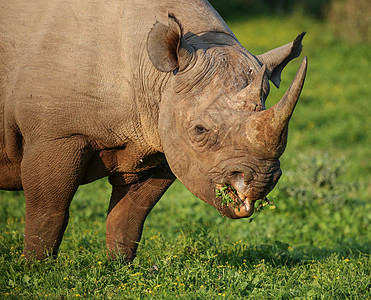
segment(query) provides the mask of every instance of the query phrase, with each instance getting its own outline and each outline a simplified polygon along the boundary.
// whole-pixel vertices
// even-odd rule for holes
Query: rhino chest
[[[87,167],[85,175],[84,183],[88,183],[98,179],[120,173],[129,174],[138,174],[155,167],[165,162],[165,158],[163,153],[153,151],[141,151],[133,145],[125,145],[125,146],[114,148],[97,150],[92,157]]]

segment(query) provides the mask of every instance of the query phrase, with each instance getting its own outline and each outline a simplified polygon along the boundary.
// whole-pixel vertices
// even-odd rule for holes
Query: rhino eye
[[[199,123],[197,124],[199,125],[193,125],[190,129],[189,133],[189,137],[191,141],[193,146],[198,150],[196,151],[203,151],[209,148],[210,145],[212,145],[216,144],[218,136],[217,131],[213,129],[211,132],[210,127],[205,127]]]
[[[201,125],[197,125],[195,128],[196,134],[200,135],[208,132],[209,130],[204,127]]]

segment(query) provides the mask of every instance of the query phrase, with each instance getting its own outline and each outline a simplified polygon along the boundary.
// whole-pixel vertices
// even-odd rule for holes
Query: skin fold
[[[306,74],[307,62],[304,58],[296,76],[282,99],[270,109],[265,110],[265,101],[269,93],[270,81],[279,88],[282,70],[288,62],[301,54],[303,32],[293,42],[256,56],[245,50],[216,11],[204,0],[117,1],[7,0],[2,2],[0,15],[0,188],[8,190],[24,190],[26,201],[25,236],[24,257],[40,259],[56,255],[68,222],[70,204],[78,186],[107,176],[113,189],[107,216],[107,248],[109,257],[133,260],[147,215],[177,177],[194,194],[230,218],[243,218],[252,215],[254,202],[265,197],[273,188],[281,175],[279,159],[286,146],[288,123],[300,95]],[[225,185],[232,187],[236,192],[234,205],[224,205],[216,196],[216,189]]]

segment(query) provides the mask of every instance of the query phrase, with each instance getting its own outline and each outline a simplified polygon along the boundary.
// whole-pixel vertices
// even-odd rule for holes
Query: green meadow
[[[275,209],[266,208],[251,219],[230,220],[222,216],[212,207],[197,199],[178,180],[168,191],[148,217],[135,261],[131,266],[105,259],[105,221],[111,189],[106,179],[80,187],[71,205],[71,217],[56,261],[26,263],[20,258],[23,242],[25,201],[22,192],[0,192],[0,299],[64,299],[81,298],[106,299],[371,299],[371,95],[371,47],[365,42],[349,42],[335,37],[328,23],[302,14],[294,14],[285,17],[271,16],[249,17],[226,21],[244,46],[255,55],[292,41],[301,31],[306,31],[302,56],[289,64],[282,75],[283,81],[279,90],[272,86],[267,102],[268,107],[277,102],[287,89],[297,70],[303,56],[308,56],[309,68],[303,92],[290,124],[288,146],[281,160],[283,174],[278,184],[268,197],[275,202]]]

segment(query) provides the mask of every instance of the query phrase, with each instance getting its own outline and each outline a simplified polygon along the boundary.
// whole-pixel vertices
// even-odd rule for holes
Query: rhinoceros
[[[292,42],[260,55],[253,55],[244,48],[220,16],[206,0],[130,0],[116,1],[36,0],[5,0],[0,4],[0,116],[0,189],[24,191],[26,201],[24,257],[41,259],[56,256],[69,218],[69,206],[78,186],[108,176],[112,191],[107,217],[106,240],[108,257],[134,260],[146,216],[177,177],[195,195],[229,218],[244,218],[252,215],[255,201],[264,198],[275,186],[281,174],[279,159],[286,146],[289,121],[302,89],[307,69],[307,57],[303,59],[295,78],[281,100],[267,110],[265,104],[271,82],[279,88],[283,67],[301,54],[303,33]],[[225,185],[233,196],[233,203],[224,204],[216,197],[216,190]]]

